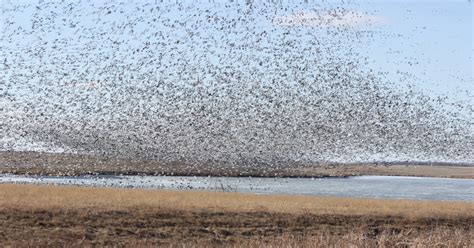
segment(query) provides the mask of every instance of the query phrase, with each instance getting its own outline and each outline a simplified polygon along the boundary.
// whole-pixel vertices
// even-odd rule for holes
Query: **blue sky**
[[[375,71],[388,72],[390,78],[398,83],[407,79],[400,80],[397,71],[404,73],[409,73],[414,76],[408,81],[425,91],[432,91],[438,93],[458,94],[462,98],[473,102],[473,73],[474,69],[473,60],[473,3],[467,0],[410,1],[406,0],[388,1],[370,1],[347,1],[346,7],[360,13],[364,13],[372,19],[367,22],[374,25],[365,26],[366,23],[356,25],[352,28],[362,28],[372,30],[380,30],[384,34],[365,40],[366,44],[360,45],[359,51],[363,56],[367,56],[371,66]],[[27,21],[29,17],[18,15],[16,21],[21,22]],[[328,1],[336,6],[341,6],[341,1]],[[8,2],[24,2],[31,3],[36,1],[20,1],[4,0]],[[347,22],[355,21],[349,17]],[[201,1],[202,5],[209,1]],[[22,42],[29,42],[27,39]]]
[[[473,3],[466,1],[371,1],[371,3],[361,4],[357,8],[368,10],[370,14],[376,13],[383,21],[378,28],[392,33],[399,36],[370,40],[370,45],[362,48],[371,59],[375,68],[393,73],[397,70],[413,74],[416,78],[413,83],[423,89],[429,91],[452,94],[456,92],[467,98],[472,104],[473,90],[473,73],[474,69],[473,60]]]

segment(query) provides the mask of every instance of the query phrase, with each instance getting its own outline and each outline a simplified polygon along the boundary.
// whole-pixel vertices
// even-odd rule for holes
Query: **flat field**
[[[67,175],[74,176],[88,174],[100,174],[115,175],[126,174],[191,176],[220,176],[285,177],[342,177],[362,175],[414,176],[460,178],[467,178],[474,179],[474,166],[470,164],[463,165],[455,164],[437,163],[433,165],[412,163],[408,164],[401,164],[393,163],[385,165],[377,164],[327,164],[307,165],[283,164],[278,167],[260,166],[237,166],[231,167],[223,165],[204,165],[198,166],[181,163],[164,163],[154,160],[134,159],[87,155],[54,153],[0,151],[0,173],[51,175]]]
[[[109,246],[152,246],[159,245],[167,247],[326,247],[473,247],[474,221],[474,202],[435,202],[427,201],[359,199],[304,196],[272,195],[257,195],[233,193],[203,192],[71,187],[22,185],[2,184],[0,188],[0,246],[88,246],[92,245]]]

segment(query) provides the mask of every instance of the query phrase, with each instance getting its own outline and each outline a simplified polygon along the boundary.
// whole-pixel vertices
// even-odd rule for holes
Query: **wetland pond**
[[[359,176],[344,178],[293,178],[207,177],[179,176],[77,176],[73,177],[39,176],[0,174],[0,183],[46,184],[61,185],[72,185],[102,187],[135,188],[156,189],[189,190],[219,191],[264,194],[276,194],[309,195],[344,197],[406,199],[454,201],[465,201],[474,202],[474,179],[461,179],[417,177],[381,176]]]

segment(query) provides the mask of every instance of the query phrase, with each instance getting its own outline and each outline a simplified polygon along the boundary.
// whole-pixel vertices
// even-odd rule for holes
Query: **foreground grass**
[[[301,247],[325,247],[329,246],[344,247],[350,246],[361,247],[383,246],[416,247],[472,247],[474,204],[465,202],[439,202],[404,200],[353,199],[306,196],[267,196],[231,193],[189,192],[122,189],[112,189],[0,184],[0,246],[86,246],[90,245],[129,246],[150,246],[158,244],[175,247],[223,246],[230,247]]]

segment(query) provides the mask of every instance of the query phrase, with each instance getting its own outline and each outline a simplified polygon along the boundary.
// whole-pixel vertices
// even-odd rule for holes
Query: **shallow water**
[[[429,200],[474,201],[474,179],[458,179],[415,177],[378,176],[362,176],[346,178],[325,178],[321,179],[303,178],[246,178],[224,177],[181,177],[159,176],[91,176],[69,177],[40,177],[0,174],[0,183],[25,183],[40,184],[73,185],[104,187],[142,188],[155,189],[196,190],[239,192],[262,194],[278,194],[311,195],[368,198],[414,199]]]

